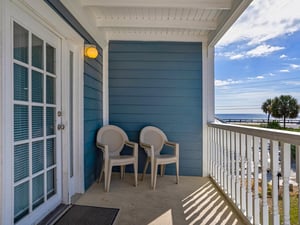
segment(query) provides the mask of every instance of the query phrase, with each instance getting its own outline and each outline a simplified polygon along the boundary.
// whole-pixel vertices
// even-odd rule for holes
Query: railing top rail
[[[218,123],[212,122],[207,124],[209,125],[207,126],[221,129],[253,136],[283,142],[292,144],[296,145],[300,145],[300,133],[298,132],[294,132],[282,130],[269,129],[265,128],[254,127],[238,125],[230,124]]]

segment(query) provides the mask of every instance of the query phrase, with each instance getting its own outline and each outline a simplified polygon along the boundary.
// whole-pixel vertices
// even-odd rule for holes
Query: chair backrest
[[[141,142],[155,146],[154,147],[154,153],[155,155],[159,155],[162,149],[164,144],[167,140],[167,136],[165,135],[163,131],[156,127],[152,126],[147,126],[143,128],[140,133],[140,142]],[[150,152],[146,151],[149,157],[150,153]]]
[[[104,126],[98,130],[97,137],[97,143],[102,143],[100,144],[108,145],[109,155],[111,156],[115,156],[119,155],[124,146],[125,141],[128,141],[128,137],[126,133],[120,128],[114,125],[106,125]]]

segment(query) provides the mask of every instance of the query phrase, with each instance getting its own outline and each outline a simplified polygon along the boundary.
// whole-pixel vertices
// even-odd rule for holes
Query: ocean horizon
[[[268,118],[267,114],[253,114],[234,113],[230,114],[216,114],[215,116],[219,119],[266,119]],[[280,118],[276,118],[270,117],[270,119],[278,120]],[[299,120],[300,118],[300,116],[296,117],[298,118],[293,118]],[[290,121],[290,118],[286,118],[289,119]]]

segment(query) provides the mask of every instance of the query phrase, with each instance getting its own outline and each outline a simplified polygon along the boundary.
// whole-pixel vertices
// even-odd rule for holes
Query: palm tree
[[[268,99],[262,104],[261,108],[263,111],[263,112],[267,114],[268,118],[268,123],[269,125],[269,121],[272,111],[272,99]]]
[[[283,116],[284,124],[284,129],[285,127],[286,122],[286,118],[295,118],[298,116],[299,108],[297,101],[298,100],[289,95],[282,95],[278,97],[275,97],[272,102],[272,116],[276,118],[282,118]]]

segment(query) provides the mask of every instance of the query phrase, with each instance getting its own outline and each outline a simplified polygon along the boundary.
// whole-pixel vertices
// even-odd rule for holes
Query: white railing
[[[296,178],[299,190],[299,183],[300,170],[299,166],[300,158],[300,133],[285,131],[219,123],[208,123],[209,135],[209,141],[210,175],[223,191],[246,217],[251,224],[259,225],[280,224],[280,218],[281,216],[283,225],[290,225],[290,199],[291,147],[296,150]],[[282,210],[279,210],[279,192],[282,198]],[[300,201],[298,203],[298,222],[300,225]],[[272,192],[268,194],[268,189]],[[300,199],[300,190],[298,193]],[[279,186],[279,178],[281,183]]]

